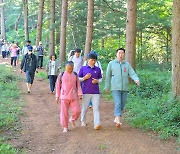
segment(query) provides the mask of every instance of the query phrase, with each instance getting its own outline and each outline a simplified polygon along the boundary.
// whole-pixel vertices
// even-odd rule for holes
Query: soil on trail
[[[27,154],[85,154],[83,153],[92,154],[174,154],[178,153],[176,145],[173,141],[165,141],[159,140],[155,134],[151,133],[143,132],[137,129],[132,128],[123,121],[123,126],[120,128],[116,128],[113,121],[114,120],[113,113],[113,106],[112,102],[105,101],[102,97],[100,103],[100,108],[101,122],[102,128],[98,131],[93,129],[93,112],[90,108],[87,113],[87,127],[80,127],[80,119],[77,120],[76,124],[76,128],[72,128],[69,123],[69,133],[63,133],[60,125],[59,118],[59,104],[56,104],[54,94],[50,94],[49,89],[49,84],[48,80],[41,80],[35,77],[34,83],[32,89],[32,93],[28,94],[25,82],[21,82],[19,86],[23,89],[21,95],[26,104],[23,108],[24,115],[21,118],[23,129],[20,134],[18,138],[11,139],[11,142],[15,147],[25,149]],[[20,74],[19,69],[16,69],[16,74],[25,77],[24,74]],[[43,69],[38,71],[44,71]]]

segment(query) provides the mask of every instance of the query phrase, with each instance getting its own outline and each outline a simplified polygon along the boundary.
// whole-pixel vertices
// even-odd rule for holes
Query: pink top
[[[11,57],[17,57],[17,51],[20,49],[18,48],[10,48],[11,53]]]
[[[75,100],[78,99],[78,96],[82,95],[82,92],[79,79],[78,76],[76,76],[73,72],[70,74],[65,71],[62,77],[62,82],[61,84],[60,79],[61,73],[58,77],[56,83],[56,97],[59,97],[61,99],[71,100]]]

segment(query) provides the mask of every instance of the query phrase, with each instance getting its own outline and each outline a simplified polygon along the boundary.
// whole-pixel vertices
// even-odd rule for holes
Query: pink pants
[[[77,120],[81,112],[80,106],[78,102],[78,100],[61,100],[60,111],[60,122],[62,126],[62,127],[67,128],[68,128],[69,115],[68,112],[70,106],[72,111],[72,115],[70,119],[70,120],[74,121]]]

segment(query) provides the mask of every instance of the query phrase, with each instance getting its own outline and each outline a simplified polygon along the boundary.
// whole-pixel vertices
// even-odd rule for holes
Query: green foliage
[[[3,139],[0,138],[0,153],[3,154],[18,154],[19,151],[11,146],[11,145],[3,143]]]
[[[99,144],[101,145],[98,145],[98,149],[103,150],[107,149],[107,145],[103,144]]]
[[[179,108],[180,110],[180,104],[177,100],[171,99],[170,95],[171,87],[170,73],[167,71],[161,71],[157,69],[153,71],[145,70],[138,71],[138,74],[140,78],[141,82],[141,86],[139,88],[135,85],[130,86],[130,90],[128,100],[126,116],[126,120],[130,123],[135,127],[140,128],[147,130],[151,130],[155,131],[159,133],[161,138],[167,139],[172,136],[176,137],[180,137],[180,130],[179,132],[180,124],[180,119],[179,114],[180,116]]]
[[[47,73],[46,72],[38,71],[40,72],[36,73],[36,77],[43,79],[47,79]]]
[[[14,130],[17,123],[19,119],[18,115],[21,113],[21,105],[19,99],[20,90],[17,87],[17,82],[20,79],[13,75],[12,69],[7,67],[4,65],[0,65],[0,129],[2,132],[8,130]],[[0,139],[0,153],[6,154],[14,154],[18,152],[17,150],[13,148],[8,144],[4,144],[5,140],[4,139]]]

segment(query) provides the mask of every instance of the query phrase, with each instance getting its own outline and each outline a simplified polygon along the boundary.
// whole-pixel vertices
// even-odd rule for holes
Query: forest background
[[[144,129],[145,130],[152,130],[158,132],[161,138],[169,139],[171,137],[177,137],[178,142],[180,141],[179,137],[180,131],[179,129],[180,125],[179,111],[180,105],[179,101],[172,94],[172,86],[171,82],[172,63],[172,14],[173,4],[172,0],[161,0],[157,1],[153,0],[138,0],[136,6],[134,6],[137,10],[136,19],[135,52],[135,62],[136,70],[141,82],[141,86],[137,87],[132,84],[130,89],[127,107],[126,119],[132,126]],[[31,1],[23,0],[1,0],[1,37],[11,43],[13,41],[18,42],[22,48],[27,39],[31,40],[33,46],[37,46],[39,41],[43,41],[42,42],[47,51],[46,56],[54,52],[60,57],[62,50],[61,37],[66,37],[64,51],[66,58],[69,51],[78,47],[85,52],[87,36],[87,19],[88,5],[89,1],[77,0],[68,0],[67,18],[66,35],[61,36],[62,28],[62,1],[57,1],[53,0],[49,1],[40,0],[40,1],[35,0]],[[126,40],[127,8],[127,2],[122,0],[95,0],[93,6],[93,37],[91,43],[91,50],[94,50],[98,52],[98,60],[102,63],[104,72],[109,61],[115,58],[115,50],[120,47],[127,48]],[[39,25],[39,10],[43,8],[42,25],[40,25],[41,29],[41,37],[37,33]],[[7,119],[7,123],[0,122],[0,127],[5,129],[12,128],[15,122],[9,123]],[[2,114],[4,109],[1,106],[0,111],[0,115],[1,121],[8,118]],[[1,78],[0,82],[4,83],[7,73]],[[2,26],[3,20],[4,18],[4,37]],[[108,95],[107,98],[111,99],[111,95]],[[10,117],[16,121],[16,117]],[[100,88],[103,90],[103,83]]]

